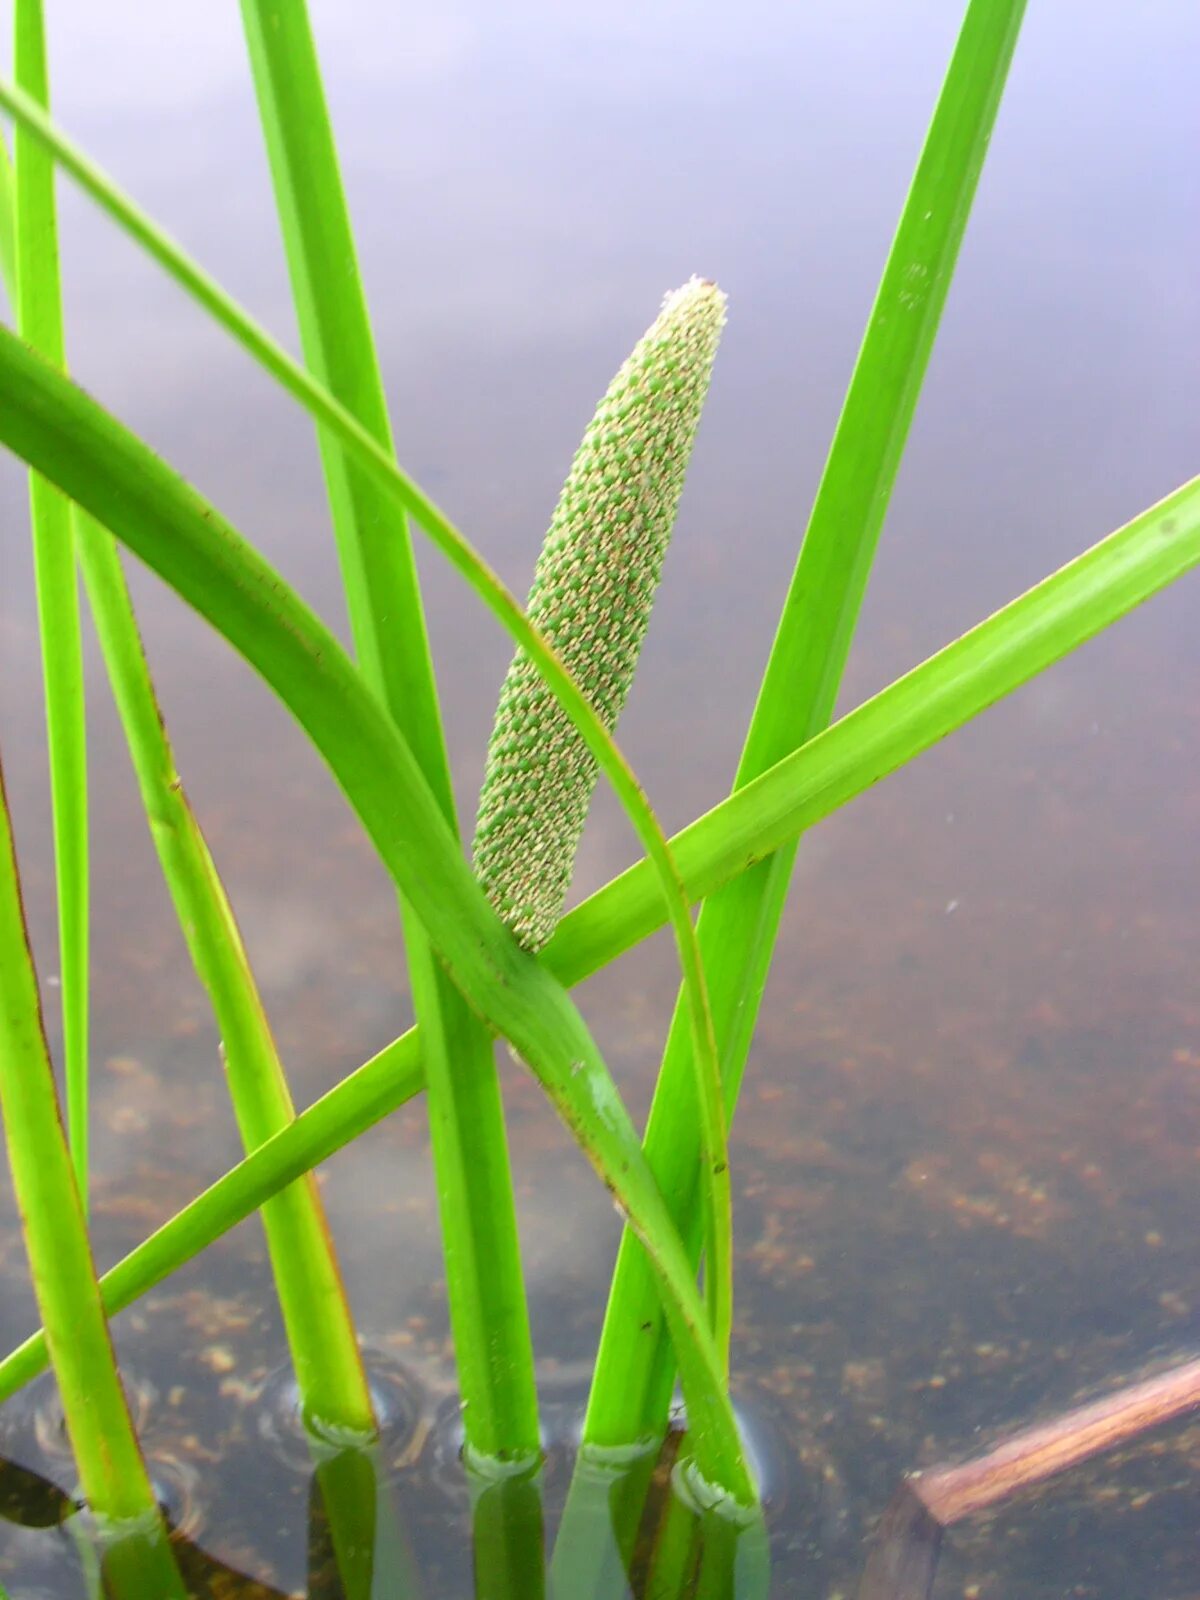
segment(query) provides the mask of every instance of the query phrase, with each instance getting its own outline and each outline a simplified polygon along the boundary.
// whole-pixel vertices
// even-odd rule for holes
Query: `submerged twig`
[[[1195,1359],[1021,1431],[980,1456],[959,1465],[936,1466],[905,1478],[884,1512],[857,1600],[929,1600],[943,1531],[947,1527],[1200,1406],[1200,1359]]]

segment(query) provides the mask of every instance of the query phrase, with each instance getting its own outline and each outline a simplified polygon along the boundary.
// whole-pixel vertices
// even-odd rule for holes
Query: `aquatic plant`
[[[294,1360],[312,1422],[369,1434],[369,1398],[310,1169],[420,1089],[426,1089],[468,1451],[477,1474],[502,1487],[539,1454],[536,1391],[493,1044],[502,1037],[536,1076],[628,1219],[585,1424],[586,1447],[628,1447],[661,1434],[678,1367],[688,1406],[692,1495],[753,1527],[754,1493],[728,1397],[729,1185],[725,1145],[799,834],[1200,562],[1200,482],[1187,484],[830,727],[833,703],[1021,22],[1021,0],[971,0],[895,238],[817,495],[731,797],[669,841],[613,739],[675,510],[724,308],[718,290],[698,282],[677,293],[609,390],[569,475],[525,611],[451,521],[397,463],[313,41],[300,0],[243,0],[246,31],[305,353],[299,365],[48,119],[38,0],[21,0],[15,83],[0,84],[0,102],[17,123],[15,200],[0,160],[0,243],[26,343],[0,328],[0,439],[31,466],[51,721],[71,1152],[59,1129],[11,850],[0,851],[0,1100],[45,1329],[0,1364],[0,1399],[54,1360],[86,1494],[96,1509],[128,1525],[154,1511],[100,1313],[123,1307],[261,1206]],[[182,794],[141,655],[113,539],[144,561],[227,639],[287,705],[331,769],[397,886],[418,1026],[296,1118],[226,896]],[[219,1022],[247,1158],[97,1284],[86,1237],[86,781],[80,738],[77,624],[70,611],[76,545],[166,876]],[[214,507],[65,375],[49,162],[54,159],[312,415],[317,426],[356,659]],[[462,849],[409,535],[411,518],[506,629],[518,652],[502,697],[476,833],[476,876]],[[644,1143],[568,988],[667,921],[674,929],[683,983]],[[612,783],[646,857],[557,923],[596,771]],[[536,1491],[494,1559],[541,1574]],[[559,1573],[586,1571],[572,1540],[588,1490],[582,1476],[560,1540]],[[617,530],[645,535],[635,573]],[[89,1418],[82,1394],[91,1385],[105,1401]],[[716,1572],[731,1559],[715,1535]],[[88,1335],[68,1349],[72,1318]]]

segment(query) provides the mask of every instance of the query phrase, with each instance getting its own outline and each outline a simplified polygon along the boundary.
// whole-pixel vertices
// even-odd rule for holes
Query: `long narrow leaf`
[[[15,178],[6,142],[0,130],[0,274],[10,306],[15,308],[16,302],[15,203]]]
[[[305,0],[241,0],[242,18],[270,163],[303,351],[308,369],[390,458],[393,448],[386,399],[357,260],[357,253]],[[419,587],[404,508],[347,456],[344,446],[325,429],[317,430],[356,656],[364,677],[392,712],[448,818],[454,817],[453,793]]]
[[[1025,0],[971,0],[889,255],[812,511],[735,782],[741,788],[825,726],[830,718],[880,531],[947,292],[1020,26]],[[726,887],[702,908],[698,933],[708,968],[727,1113],[732,1118],[794,861],[794,842]],[[615,1445],[664,1428],[674,1382],[674,1363],[653,1280],[646,1274],[634,1241],[627,1235],[618,1259],[585,1424],[586,1440]],[[696,1164],[700,1145],[689,1032],[683,998],[677,1003],[643,1146],[675,1218],[698,1255]]]
[[[182,1597],[182,1588],[128,1411],[101,1301],[86,1223],[88,1167],[88,940],[87,777],[78,599],[69,504],[49,484],[31,475],[31,506],[50,751],[70,1149],[64,1132],[25,923],[10,815],[0,775],[0,1112],[35,1291],[43,1315],[70,1442],[84,1489],[114,1556],[127,1555],[164,1597]],[[53,169],[44,150],[18,136],[15,175],[3,155],[1,267],[21,331],[61,366],[64,348]],[[14,12],[17,78],[44,104],[48,98],[45,29],[40,0],[20,0]]]
[[[717,1353],[705,1326],[705,1315],[676,1230],[662,1227],[665,1211],[619,1093],[579,1013],[549,972],[514,943],[476,882],[407,745],[335,639],[274,571],[209,504],[95,402],[0,327],[0,440],[107,526],[219,630],[280,696],[328,763],[401,891],[411,902],[453,980],[476,1010],[509,1040],[532,1068],[616,1199],[639,1228],[660,1269],[689,1406],[699,1423],[694,1436],[697,1463],[705,1478],[742,1503],[753,1500]]]
[[[222,1044],[231,1096],[247,1153],[294,1120],[294,1106],[228,898],[180,782],[143,651],[117,551],[108,532],[82,513],[77,513],[80,558],[98,635],[158,856],[194,965],[211,1001]],[[357,1341],[315,1180],[310,1175],[281,1193],[266,1209],[263,1218],[284,1322],[304,1412],[315,1424],[367,1436],[374,1428],[371,1401]]]
[[[1200,478],[1192,480],[901,678],[672,838],[690,898],[701,899],[925,751],[1200,564]],[[109,1272],[100,1284],[110,1313],[125,1307],[254,1211],[279,1188],[330,1156],[420,1091],[422,1080],[419,1031],[413,1029],[389,1045],[300,1115],[294,1124],[231,1170]],[[580,982],[657,930],[664,917],[650,863],[643,860],[597,891],[565,917],[542,959],[565,985]],[[37,1333],[0,1364],[0,1401],[32,1379],[45,1365],[44,1339]]]
[[[448,1298],[467,1442],[477,1458],[533,1458],[539,1451],[537,1399],[506,1136],[491,1035],[432,959],[420,922],[400,898],[414,1007],[425,1038],[430,1127],[446,1266]],[[386,404],[313,40],[303,0],[243,0],[242,10],[307,365],[390,456],[392,447]],[[356,652],[365,678],[400,727],[451,828],[455,827],[452,789],[417,577],[403,508],[354,463],[326,429],[317,429]]]
[[[21,1211],[32,1276],[63,1401],[66,1424],[87,1498],[99,1517],[128,1522],[154,1512],[155,1502],[126,1406],[101,1303],[80,1200],[60,1118],[53,1073],[43,1033],[37,984],[27,939],[9,811],[0,774],[0,1104],[14,1188]]]
[[[86,738],[83,668],[74,544],[69,504],[51,484],[31,473],[29,485],[37,605],[44,681],[58,920],[62,1027],[68,1134],[81,1198],[86,1213],[88,1190],[88,986],[89,885]],[[49,154],[26,130],[18,126],[15,145],[16,326],[23,337],[57,366],[65,365],[54,196],[54,166]],[[42,107],[48,103],[48,80],[41,0],[20,0],[15,9],[15,69],[18,82]]]
[[[145,658],[120,563],[110,535],[75,507],[72,526],[99,639],[159,859],[197,970],[213,1004],[241,1131],[248,1151],[293,1120],[294,1108],[230,906],[179,779]],[[309,1176],[271,1203],[263,1218],[304,1411],[315,1423],[366,1435],[375,1426],[367,1381],[315,1180]],[[12,223],[11,198],[0,182],[0,242]],[[14,264],[0,250],[0,275],[15,301]]]
[[[15,86],[0,79],[0,104],[51,151],[79,184],[291,394],[336,437],[357,462],[409,514],[530,657],[598,761],[658,874],[677,948],[689,1005],[692,1035],[698,1046],[708,1050],[713,1027],[700,951],[679,876],[658,821],[634,775],[582,691],[510,593],[439,508],[403,473],[372,436],[191,260]]]

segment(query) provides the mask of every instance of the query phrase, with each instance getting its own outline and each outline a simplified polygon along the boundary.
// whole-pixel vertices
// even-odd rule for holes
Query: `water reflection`
[[[171,1523],[117,1540],[101,1537],[80,1503],[54,1482],[31,1469],[0,1457],[0,1517],[16,1535],[8,1542],[22,1551],[19,1584],[12,1592],[15,1600],[42,1600],[51,1596],[77,1595],[88,1600],[146,1600],[149,1595],[205,1600],[209,1597],[236,1596],[238,1600],[285,1600],[284,1593],[213,1557]]]
[[[330,1450],[314,1441],[311,1466],[299,1476],[306,1492],[292,1504],[305,1515],[303,1592],[312,1600],[421,1600],[445,1590],[452,1569],[457,1583],[490,1600],[650,1600],[764,1600],[770,1582],[766,1530],[760,1519],[738,1522],[694,1509],[673,1491],[683,1436],[672,1432],[660,1452],[633,1456],[622,1465],[582,1463],[548,1563],[540,1468],[486,1478],[459,1469],[469,1511],[457,1527],[445,1515],[435,1533],[430,1570],[423,1568],[403,1518],[403,1501],[385,1448]],[[190,1529],[164,1509],[165,1529],[116,1542],[101,1540],[80,1504],[53,1480],[26,1466],[0,1457],[0,1516],[10,1533],[2,1574],[19,1551],[19,1596],[86,1596],[88,1600],[139,1600],[176,1593],[191,1600],[274,1600],[292,1592],[264,1580],[260,1563],[228,1560],[220,1529]],[[179,1580],[175,1588],[162,1573],[166,1534]]]

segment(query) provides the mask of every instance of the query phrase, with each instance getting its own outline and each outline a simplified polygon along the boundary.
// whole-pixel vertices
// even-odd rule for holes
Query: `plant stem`
[[[491,1035],[436,964],[421,922],[400,897],[414,1007],[427,1042],[426,1079],[450,1311],[468,1444],[476,1456],[507,1460],[535,1457],[539,1448],[536,1391],[507,1145]],[[393,454],[386,405],[316,53],[303,0],[243,0],[243,16],[275,187],[306,361],[312,372],[389,455]],[[419,590],[405,514],[323,429],[318,434],[355,646],[365,679],[405,736],[450,828],[456,828],[451,783]]]
[[[248,1154],[294,1120],[294,1107],[231,906],[181,784],[157,702],[116,548],[108,532],[81,512],[77,514],[79,554],[98,636],[157,853],[194,965],[210,999],[221,1038],[229,1084],[241,1136]],[[314,1177],[310,1173],[276,1196],[264,1209],[263,1219],[284,1322],[305,1414],[314,1425],[368,1435],[375,1431],[372,1405],[354,1328]]]
[[[31,473],[29,487],[36,591],[43,670],[56,882],[61,1005],[68,1134],[81,1201],[86,1214],[88,1190],[89,914],[88,801],[84,683],[73,533],[68,501],[46,480]],[[0,229],[14,245],[4,256],[17,263],[15,294],[8,284],[18,332],[56,366],[65,367],[54,192],[54,164],[48,152],[24,128],[16,128],[13,210]],[[14,8],[14,68],[17,82],[41,108],[49,104],[44,24],[41,0],[18,0]]]
[[[528,617],[560,653],[608,730],[614,729],[633,680],[671,534],[725,316],[725,297],[713,283],[695,278],[666,297],[655,320],[611,381],[575,454],[540,553],[528,602]],[[499,914],[526,950],[542,949],[560,918],[598,772],[596,761],[525,651],[517,649],[501,689],[480,799],[473,855],[478,877]],[[727,1362],[732,1319],[732,1212],[724,1106],[704,974],[700,968],[686,990],[700,1130],[700,1183],[706,1259],[705,1284],[714,1339]]]
[[[158,1513],[124,1398],[98,1290],[80,1198],[62,1128],[24,916],[7,798],[0,772],[0,1104],[15,1194],[20,1208],[34,1286],[84,1492],[95,1514],[120,1525]]]
[[[1200,563],[1200,484],[1197,477],[898,680],[675,836],[671,842],[693,900],[709,894],[949,735]],[[421,1090],[423,1080],[419,1031],[413,1028],[349,1075],[253,1155],[233,1168],[106,1274],[101,1285],[110,1313],[125,1307],[246,1217],[281,1187],[331,1155]],[[644,858],[568,913],[544,954],[543,963],[567,986],[583,981],[661,927],[665,914],[652,869]],[[0,1402],[45,1369],[45,1343],[39,1332],[0,1362]]]
[[[828,725],[884,516],[932,346],[1019,30],[1025,0],[971,0],[894,239],[812,511],[735,782],[736,790],[759,776]],[[708,966],[727,1117],[732,1119],[797,847],[791,841],[768,861],[738,877],[703,906],[697,932]],[[664,1429],[675,1380],[675,1366],[655,1286],[629,1233],[623,1240],[609,1301],[585,1424],[585,1440],[616,1446]],[[682,997],[676,1006],[643,1146],[677,1224],[698,1255],[696,1167],[700,1145],[689,1032]]]
[[[31,474],[30,493],[50,750],[70,1148],[64,1134],[25,920],[7,796],[0,781],[0,1109],[32,1276],[80,1478],[94,1514],[118,1548],[137,1547],[147,1557],[163,1596],[182,1594],[121,1386],[88,1241],[86,1217],[87,1178],[88,952],[87,782],[81,647],[70,511],[66,499],[47,482]],[[6,216],[0,268],[17,279],[14,304],[20,333],[61,368],[65,360],[52,165],[44,149],[17,133],[15,190],[3,185]],[[14,10],[16,76],[36,100],[46,105],[49,91],[41,0],[19,0]]]
[[[576,1006],[543,966],[517,946],[481,890],[408,746],[330,631],[220,514],[86,394],[0,326],[0,439],[108,526],[216,628],[276,691],[329,765],[395,882],[414,906],[451,978],[475,1010],[510,1041],[541,1082],[586,1155],[640,1231],[661,1275],[689,1406],[699,1471],[740,1507],[754,1500],[717,1352],[676,1229],[661,1226],[665,1213],[620,1094]]]
[[[239,1126],[247,1152],[294,1119],[294,1108],[228,900],[178,778],[115,546],[107,532],[74,506],[71,522],[99,639],[154,842],[192,959],[212,1002],[222,1042]],[[370,1396],[342,1283],[314,1179],[307,1175],[270,1205],[263,1217],[285,1325],[306,1415],[318,1424],[366,1435],[375,1429]],[[10,192],[0,182],[0,243],[13,223]],[[16,257],[0,249],[0,270],[12,295]]]
[[[15,186],[15,176],[5,139],[0,131],[0,275],[10,307],[15,309],[17,297],[16,287]]]
[[[511,594],[439,507],[398,467],[390,453],[320,384],[300,366],[40,111],[38,106],[14,86],[0,79],[0,104],[53,154],[96,201],[296,399],[319,421],[394,502],[404,508],[517,643],[534,661],[606,775],[658,877],[675,940],[697,1039],[711,1028],[702,961],[687,902],[664,833],[635,776],[583,692]]]

